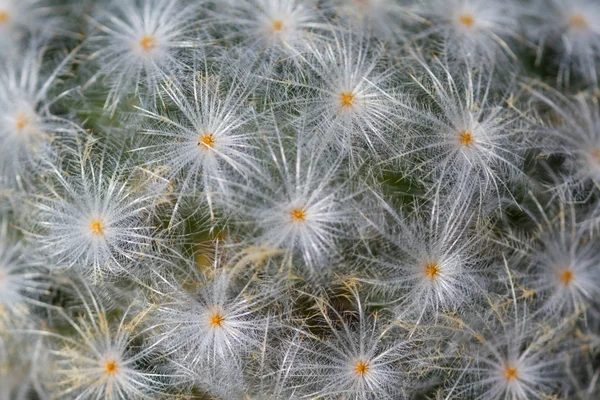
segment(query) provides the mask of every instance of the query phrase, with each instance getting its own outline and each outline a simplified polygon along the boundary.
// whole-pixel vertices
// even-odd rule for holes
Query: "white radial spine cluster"
[[[250,400],[451,400],[595,400],[600,398],[600,143],[600,4],[591,0],[0,0],[0,400],[146,400],[181,399]]]

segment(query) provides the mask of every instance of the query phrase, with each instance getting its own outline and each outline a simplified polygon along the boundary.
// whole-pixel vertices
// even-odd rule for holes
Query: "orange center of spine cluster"
[[[24,114],[20,113],[18,114],[17,114],[15,118],[16,126],[17,130],[21,131],[29,124],[30,120]]]
[[[471,27],[475,24],[475,19],[473,15],[469,13],[464,14],[460,15],[458,19],[459,23],[466,27],[470,28]]]
[[[305,221],[306,217],[306,212],[301,208],[294,208],[290,213],[291,218],[293,222],[300,222]]]
[[[279,20],[275,20],[273,21],[272,22],[272,27],[274,31],[278,32],[282,30],[284,26],[283,21]]]
[[[355,96],[353,93],[349,92],[345,92],[340,95],[340,102],[343,108],[344,107],[349,107],[353,106],[355,100]]]
[[[429,263],[425,265],[425,274],[428,278],[433,279],[440,274],[440,270],[439,266],[435,263]]]
[[[470,131],[464,131],[460,132],[459,137],[459,143],[464,146],[470,146],[474,144],[474,140],[473,135]]]
[[[212,328],[222,327],[222,325],[225,319],[223,315],[217,312],[212,314],[209,317],[209,323]]]
[[[200,139],[199,143],[198,144],[206,148],[210,148],[214,147],[215,141],[215,139],[213,135],[209,133],[205,133]]]
[[[155,39],[151,36],[147,35],[143,37],[142,38],[139,42],[140,47],[146,52],[148,53],[153,50],[156,46],[156,44]]]
[[[600,164],[600,149],[592,151],[591,156],[596,163]]]
[[[569,26],[576,28],[586,28],[588,24],[586,19],[584,15],[580,14],[575,14],[570,17],[568,22]]]
[[[9,18],[9,14],[8,12],[4,10],[0,10],[0,24],[4,24],[8,22]]]
[[[564,285],[569,285],[572,281],[574,277],[574,275],[573,271],[569,269],[565,269],[559,274],[559,278]]]
[[[354,365],[354,372],[358,375],[363,376],[367,374],[369,370],[369,367],[367,363],[361,360]]]
[[[510,366],[506,366],[504,371],[504,375],[507,381],[509,381],[513,380],[517,378],[518,372],[516,368],[512,366],[508,365]]]
[[[104,234],[104,230],[102,222],[99,220],[93,220],[90,225],[90,231],[95,235],[100,235]]]
[[[104,368],[107,375],[115,375],[118,369],[116,362],[112,361],[107,361],[105,364]]]

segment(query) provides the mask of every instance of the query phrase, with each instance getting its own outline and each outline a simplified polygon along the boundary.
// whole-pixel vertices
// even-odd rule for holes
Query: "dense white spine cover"
[[[600,61],[600,5],[589,0],[0,0],[0,400],[301,399],[464,399],[497,400],[563,399],[594,400],[600,396],[600,99],[597,65]]]

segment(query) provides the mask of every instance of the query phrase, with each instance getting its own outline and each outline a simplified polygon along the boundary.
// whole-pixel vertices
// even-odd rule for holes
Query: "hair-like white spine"
[[[516,61],[517,57],[511,48],[512,42],[519,38],[519,14],[523,12],[519,4],[512,1],[499,2],[492,0],[427,0],[416,6],[414,12],[430,22],[421,31],[415,35],[418,39],[428,38],[431,42],[436,43],[434,39],[439,38],[443,52],[448,58],[458,60],[466,58],[472,63],[488,66],[500,63],[507,65],[506,60]]]
[[[6,60],[0,60],[0,187],[23,186],[25,182],[40,165],[43,159],[55,156],[53,142],[63,138],[71,139],[82,130],[75,124],[67,119],[52,115],[51,110],[52,105],[63,96],[68,96],[68,92],[48,94],[51,91],[55,91],[59,77],[67,68],[72,60],[74,52],[63,58],[61,62],[53,68],[45,58],[47,47],[35,41],[23,54]]]
[[[54,36],[60,34],[68,35],[73,33],[68,31],[65,19],[58,15],[56,5],[49,1],[45,0],[0,0],[0,60],[9,60],[15,57],[19,57],[20,51],[28,41],[23,39],[32,36],[36,38]]]
[[[530,212],[538,226],[538,230],[531,245],[530,253],[527,263],[528,278],[527,283],[531,289],[535,291],[541,302],[540,312],[551,315],[564,317],[583,313],[600,295],[600,289],[596,283],[600,278],[600,249],[598,245],[598,233],[582,222],[572,199],[566,198],[555,200],[558,204],[553,207],[543,206],[535,199],[536,210]]]
[[[306,42],[308,50],[302,59],[302,70],[294,71],[295,75],[282,81],[285,90],[295,89],[303,95],[283,101],[283,104],[292,103],[302,115],[302,121],[315,130],[315,138],[319,145],[333,144],[342,152],[351,153],[359,148],[367,148],[371,154],[376,155],[387,150],[392,144],[390,136],[395,129],[400,129],[400,120],[397,115],[391,83],[396,70],[392,67],[384,68],[385,64],[382,59],[385,48],[374,45],[367,37],[343,33],[333,33],[333,43],[327,44],[317,41]]]
[[[119,151],[110,144],[94,143],[90,137],[86,141],[78,140],[76,147],[68,150],[69,163],[64,165],[49,164],[50,176],[45,192],[36,196],[34,204],[36,211],[32,218],[33,228],[29,234],[40,256],[53,261],[49,266],[53,269],[74,268],[93,279],[126,273],[130,263],[142,257],[152,257],[147,251],[150,247],[155,229],[150,221],[149,209],[153,201],[151,196],[137,193],[131,183],[134,176],[128,164],[121,162]],[[95,149],[100,149],[99,154],[92,154]]]
[[[144,153],[150,164],[169,167],[165,178],[173,182],[178,194],[178,199],[174,209],[174,218],[178,210],[179,203],[184,196],[198,196],[201,192],[205,195],[212,211],[213,197],[225,195],[226,188],[222,183],[223,179],[233,174],[244,176],[251,175],[258,169],[253,151],[256,146],[257,130],[255,123],[256,112],[250,103],[252,90],[255,85],[254,79],[239,66],[231,65],[230,60],[223,58],[215,72],[205,59],[190,79],[181,86],[174,84],[164,86],[165,99],[173,111],[165,112],[162,108],[154,110],[140,110],[147,119],[146,127],[140,131],[149,139],[141,143],[136,151]]]
[[[384,298],[394,305],[399,319],[403,321],[412,320],[418,323],[425,319],[436,318],[441,312],[453,312],[466,303],[484,295],[486,291],[485,272],[490,263],[490,257],[483,251],[487,231],[476,223],[473,201],[468,194],[454,193],[446,199],[438,200],[417,208],[411,215],[396,214],[391,206],[385,205],[394,223],[391,232],[385,230],[381,232],[386,241],[385,253],[371,260],[367,259],[370,278],[365,281],[385,294]]]
[[[56,310],[72,330],[74,334],[68,336],[50,331],[41,331],[40,334],[48,338],[54,367],[49,373],[45,385],[56,399],[76,399],[137,400],[154,399],[164,393],[164,386],[168,379],[164,374],[157,373],[156,366],[147,367],[145,364],[156,358],[155,350],[156,344],[138,346],[138,342],[146,339],[142,336],[145,319],[145,310],[134,316],[130,307],[115,321],[103,304],[99,295],[91,288],[80,282],[73,289],[80,304],[81,315],[74,316],[62,309]]]
[[[349,186],[351,182],[343,183],[344,174],[340,166],[342,158],[328,155],[320,148],[310,146],[305,143],[308,132],[302,125],[296,128],[294,137],[284,136],[277,125],[268,126],[273,132],[265,147],[263,157],[266,161],[255,174],[240,182],[229,181],[231,195],[223,199],[226,209],[239,215],[241,228],[248,224],[256,230],[249,232],[251,242],[260,245],[274,246],[283,249],[285,256],[281,269],[288,269],[295,263],[305,272],[318,275],[328,271],[329,263],[340,255],[337,249],[339,239],[352,237],[354,212],[351,198],[355,195]]]
[[[44,281],[45,275],[42,268],[33,265],[31,256],[24,258],[24,252],[29,252],[21,241],[16,238],[16,229],[10,225],[10,221],[0,218],[0,320],[5,316],[9,317],[9,321],[13,317],[35,318],[29,314],[28,305],[34,303],[40,295],[47,293],[48,283]]]
[[[252,281],[239,276],[234,268],[218,268],[204,276],[198,274],[193,286],[196,290],[188,291],[171,285],[152,315],[152,328],[166,353],[172,360],[171,368],[179,374],[196,383],[218,386],[220,382],[231,380],[224,383],[228,387],[217,389],[225,392],[229,388],[234,387],[250,352],[257,350],[260,345],[260,336],[268,320],[260,310],[265,303],[265,294],[257,293],[252,289]],[[215,266],[220,266],[220,258],[215,258]]]
[[[0,0],[0,400],[143,400],[203,398],[230,400],[399,400],[410,399],[529,400],[600,399],[600,114],[597,64],[600,59],[600,5],[587,0]]]
[[[87,45],[92,52],[87,59],[96,66],[97,71],[87,84],[91,84],[101,78],[110,88],[104,107],[111,113],[115,112],[123,100],[144,105],[148,100],[152,101],[158,92],[159,84],[168,77],[177,77],[177,73],[185,69],[184,54],[179,51],[183,48],[193,48],[196,43],[191,32],[194,19],[199,15],[197,5],[187,4],[180,0],[124,0],[112,2],[104,13],[97,16],[90,21],[96,29],[87,41]]]
[[[394,0],[325,0],[323,8],[337,17],[342,19],[342,23],[343,29],[355,32],[360,31],[366,36],[373,36],[381,40],[388,40],[402,44],[407,40],[407,24],[413,20],[419,20],[419,18],[411,12],[410,8]]]
[[[310,326],[295,329],[300,333],[288,344],[293,352],[297,352],[292,364],[288,365],[290,385],[298,388],[302,398],[330,398],[340,396],[346,399],[405,399],[405,390],[411,385],[407,374],[417,354],[411,347],[413,343],[392,325],[388,325],[377,315],[368,312],[356,290],[350,288],[348,298],[353,308],[347,311],[338,310],[329,298],[313,297],[316,315],[313,320],[318,320],[322,334],[314,334]]]
[[[600,31],[598,27],[600,20],[600,6],[594,0],[559,0],[541,1],[534,1],[534,8],[531,13],[531,19],[537,22],[529,26],[528,33],[532,40],[538,42],[538,64],[542,61],[543,53],[547,47],[558,53],[553,63],[559,67],[557,79],[559,86],[568,86],[573,78],[580,78],[596,86],[598,81],[597,64],[600,58],[598,55],[600,51]]]
[[[330,29],[314,6],[314,0],[303,1],[299,0],[242,0],[240,1],[232,1],[228,9],[209,18],[215,22],[221,28],[227,28],[231,30],[225,34],[225,39],[238,38],[243,44],[271,61],[275,59],[270,57],[295,56],[305,51],[305,41],[309,39],[321,38],[323,30]]]
[[[573,96],[564,95],[544,85],[527,85],[534,100],[548,107],[552,111],[540,129],[542,136],[539,145],[546,156],[564,156],[563,165],[552,172],[554,179],[551,189],[558,193],[564,190],[574,190],[582,197],[594,192],[589,188],[598,187],[600,180],[600,108],[597,93],[581,92]]]
[[[406,150],[401,150],[395,158],[409,164],[409,172],[428,184],[430,192],[436,195],[446,190],[474,191],[480,195],[482,204],[487,196],[495,196],[498,207],[502,204],[505,196],[511,196],[512,185],[522,179],[523,152],[529,147],[527,120],[520,119],[523,113],[515,108],[509,90],[501,98],[496,96],[492,86],[495,75],[493,70],[489,71],[484,68],[474,68],[466,61],[459,70],[451,71],[446,62],[434,56],[430,61],[415,51],[410,52],[416,62],[419,75],[412,75],[414,82],[428,101],[425,106],[398,103],[405,112],[405,118],[414,126],[408,133]]]
[[[512,300],[508,300],[508,305],[494,305],[494,311],[487,310],[483,312],[476,309],[464,320],[459,322],[459,332],[469,340],[458,353],[462,366],[462,371],[447,393],[447,398],[460,398],[472,396],[479,399],[489,399],[493,400],[508,399],[515,400],[544,399],[556,390],[560,377],[560,368],[569,347],[561,343],[563,337],[559,327],[553,329],[538,323],[529,312],[528,306],[516,298],[511,277],[508,290],[512,292]]]

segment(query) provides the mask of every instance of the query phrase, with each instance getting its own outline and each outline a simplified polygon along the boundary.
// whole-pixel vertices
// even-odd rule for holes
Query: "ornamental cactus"
[[[600,5],[585,0],[0,0],[0,400],[306,399],[385,400],[465,399],[498,400],[565,399],[592,400],[600,397],[600,94],[597,67],[600,62]]]

